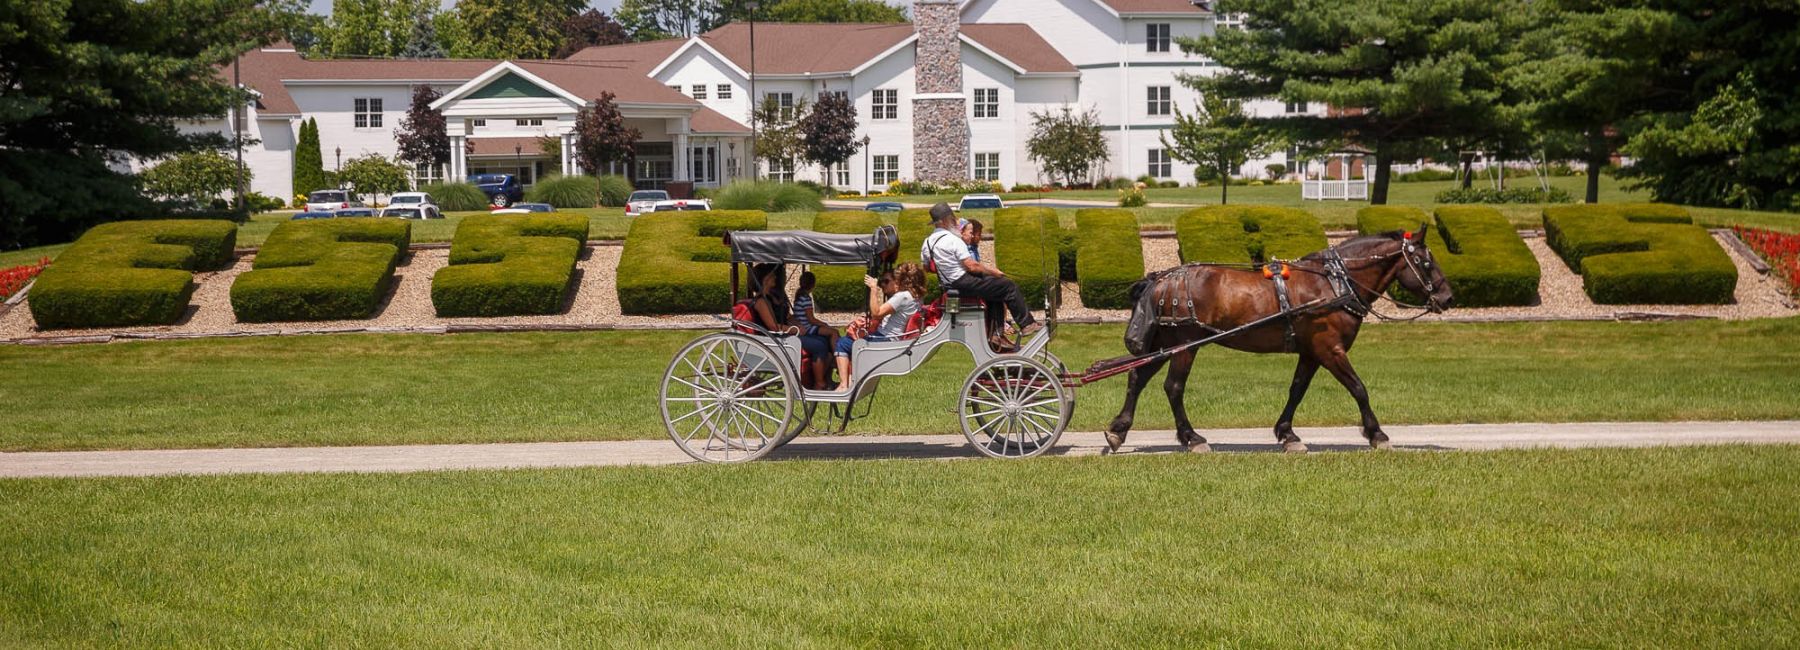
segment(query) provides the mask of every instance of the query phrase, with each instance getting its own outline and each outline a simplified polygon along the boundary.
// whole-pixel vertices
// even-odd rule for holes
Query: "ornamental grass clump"
[[[606,207],[624,207],[634,188],[631,182],[626,177],[617,175],[605,175],[597,178],[599,199],[600,205]]]
[[[720,210],[754,210],[766,212],[823,211],[823,201],[818,193],[801,185],[761,180],[734,182],[719,191],[715,197],[713,207]]]
[[[547,203],[559,209],[592,208],[599,204],[600,196],[600,181],[593,177],[580,175],[570,176],[556,175],[541,179],[526,191],[525,198],[526,202]]]
[[[489,201],[486,195],[473,184],[464,182],[424,184],[419,190],[429,194],[443,212],[450,212],[486,210],[489,206]]]

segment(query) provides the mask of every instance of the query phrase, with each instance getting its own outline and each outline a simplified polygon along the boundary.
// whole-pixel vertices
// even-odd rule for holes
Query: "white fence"
[[[1368,200],[1368,183],[1367,179],[1341,180],[1319,180],[1307,179],[1301,181],[1303,200]]]

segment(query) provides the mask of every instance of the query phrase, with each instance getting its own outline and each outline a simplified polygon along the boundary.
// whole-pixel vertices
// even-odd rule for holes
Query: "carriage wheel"
[[[965,383],[959,413],[965,435],[973,446],[985,455],[1000,458],[1024,458],[1038,455],[1052,447],[1066,428],[1071,410],[1069,393],[1052,370],[1039,361],[1015,355],[997,357],[978,366]]]
[[[1061,359],[1046,349],[1038,351],[1032,358],[1047,368],[1058,378],[1067,373],[1067,367]],[[1067,399],[1064,403],[1064,418],[1072,421],[1072,416],[1076,406],[1078,392],[1073,389],[1067,389]]]
[[[772,347],[740,333],[713,333],[694,340],[676,354],[663,378],[660,395],[663,419],[670,436],[685,453],[698,460],[708,462],[740,462],[756,459],[782,444],[802,409],[798,397],[798,380]]]

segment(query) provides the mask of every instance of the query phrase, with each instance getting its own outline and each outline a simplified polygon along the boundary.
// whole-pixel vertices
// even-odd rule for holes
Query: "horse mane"
[[[1406,231],[1400,230],[1391,230],[1374,234],[1355,237],[1330,247],[1325,250],[1337,250],[1340,255],[1358,256],[1364,253],[1363,249],[1370,245],[1403,239]],[[1304,260],[1316,261],[1322,259],[1325,251],[1321,250],[1307,255],[1300,259]]]

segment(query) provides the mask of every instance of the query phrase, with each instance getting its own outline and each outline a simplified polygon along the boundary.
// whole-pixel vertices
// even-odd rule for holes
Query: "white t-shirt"
[[[963,241],[959,232],[938,228],[925,240],[921,255],[922,261],[928,260],[935,264],[941,284],[947,286],[957,281],[967,273],[962,264],[963,260],[971,259],[967,244]]]
[[[886,304],[893,308],[892,312],[884,318],[878,330],[881,336],[891,339],[896,338],[905,333],[907,324],[912,315],[919,311],[920,307],[909,291],[900,291],[889,298]]]

